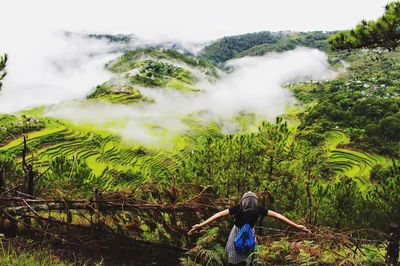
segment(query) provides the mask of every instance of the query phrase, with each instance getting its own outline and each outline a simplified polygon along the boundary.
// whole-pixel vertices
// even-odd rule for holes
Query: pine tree
[[[385,12],[382,17],[379,18],[375,21],[363,21],[354,28],[348,31],[343,31],[331,36],[328,41],[328,42],[333,50],[349,50],[362,48],[369,49],[381,49],[391,51],[397,48],[400,44],[400,2],[396,1],[386,5]]]
[[[7,54],[6,54],[1,57],[0,55],[0,89],[1,91],[2,84],[1,80],[5,77],[7,73],[5,69],[8,57]]]

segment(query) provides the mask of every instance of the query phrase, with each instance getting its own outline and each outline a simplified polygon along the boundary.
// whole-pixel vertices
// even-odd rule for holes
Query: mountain
[[[280,52],[293,49],[297,46],[303,46],[323,50],[327,50],[327,38],[334,32],[324,32],[320,31],[308,32],[294,32],[286,31],[276,32],[262,31],[264,32],[248,33],[248,34],[224,37],[213,42],[205,47],[201,52],[201,57],[206,58],[217,64],[221,64],[231,59],[246,56],[260,56],[272,51]]]
[[[183,54],[175,50],[169,50],[161,48],[139,48],[139,49],[127,51],[120,57],[108,63],[105,67],[115,75],[112,79],[102,84],[97,86],[94,92],[87,96],[88,99],[106,99],[114,103],[129,103],[143,101],[152,101],[151,99],[144,97],[138,89],[138,87],[155,88],[171,88],[182,91],[199,91],[194,85],[200,80],[214,80],[219,77],[217,68],[207,60]]]

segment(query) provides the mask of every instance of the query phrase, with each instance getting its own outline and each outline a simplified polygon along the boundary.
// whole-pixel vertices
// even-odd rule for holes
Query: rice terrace
[[[27,3],[22,11],[13,1],[2,2],[0,57],[0,265],[380,265],[399,265],[400,215],[400,2],[383,0],[367,3],[360,0],[322,4],[317,1],[239,3],[223,0],[217,3],[207,0],[193,9],[177,1],[84,1],[60,1],[56,6],[52,1],[44,0]]]

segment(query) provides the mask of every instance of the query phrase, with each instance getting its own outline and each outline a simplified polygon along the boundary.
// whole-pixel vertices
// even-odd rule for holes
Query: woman
[[[259,217],[263,217],[267,215],[270,217],[276,218],[302,231],[309,233],[311,232],[305,226],[297,224],[280,214],[270,210],[268,210],[258,205],[258,200],[256,194],[252,192],[246,192],[242,198],[240,204],[231,207],[215,214],[202,223],[194,225],[188,233],[190,235],[194,231],[222,217],[230,215],[234,216],[234,225],[231,231],[226,245],[226,249],[228,256],[229,265],[234,265],[245,266],[250,253],[245,254],[241,254],[234,250],[234,241],[240,230],[245,224],[249,224],[253,230],[253,234],[255,237],[254,227],[256,222]]]

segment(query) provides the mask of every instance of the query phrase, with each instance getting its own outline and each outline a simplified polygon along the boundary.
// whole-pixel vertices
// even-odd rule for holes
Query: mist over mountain
[[[241,113],[252,113],[262,118],[272,120],[278,115],[283,114],[286,107],[295,100],[289,91],[281,86],[286,82],[298,82],[306,80],[323,80],[334,77],[334,72],[330,70],[326,54],[317,50],[299,48],[289,52],[268,54],[262,57],[246,57],[230,61],[226,64],[234,70],[230,74],[226,74],[219,80],[212,82],[199,79],[194,85],[202,91],[189,93],[178,89],[144,88],[139,87],[142,94],[155,102],[138,105],[112,105],[104,103],[95,103],[75,102],[52,106],[47,108],[44,115],[57,118],[66,119],[80,123],[92,123],[97,126],[107,128],[122,135],[125,139],[138,141],[149,145],[161,142],[169,136],[170,138],[183,133],[190,128],[181,119],[187,116],[199,114],[198,119],[206,124],[212,122],[222,123],[221,126],[232,129],[226,132],[235,131],[235,126],[228,121]],[[160,138],[147,127],[147,125],[154,124],[166,131],[168,135],[164,135]],[[109,124],[115,120],[121,120],[126,122],[110,129]]]
[[[50,0],[28,1],[3,0],[0,18],[0,211],[0,265],[224,265],[253,263],[264,265],[398,265],[395,243],[392,238],[398,231],[400,196],[400,1],[323,1],[271,1],[207,0],[187,3],[181,0],[111,0]],[[258,234],[241,234],[247,244],[253,240],[256,246],[239,251],[236,239],[242,220]],[[243,195],[250,191],[257,196],[250,216],[239,207]],[[240,224],[222,220],[229,214],[240,218]],[[255,214],[269,218],[252,223]]]
[[[85,97],[97,85],[105,81],[111,77],[104,68],[105,64],[125,51],[146,47],[176,50],[184,54],[204,56],[212,45],[217,45],[218,41],[206,47],[207,43],[192,43],[179,41],[142,39],[133,34],[121,34],[117,35],[107,34],[96,34],[65,32],[58,32],[49,35],[43,34],[40,43],[34,43],[30,46],[22,45],[13,47],[9,54],[17,56],[11,57],[8,69],[9,74],[4,81],[5,85],[0,98],[2,112],[11,112],[44,104],[53,104],[67,100]],[[21,80],[20,73],[30,73]],[[31,54],[32,49],[36,50],[35,54]]]

